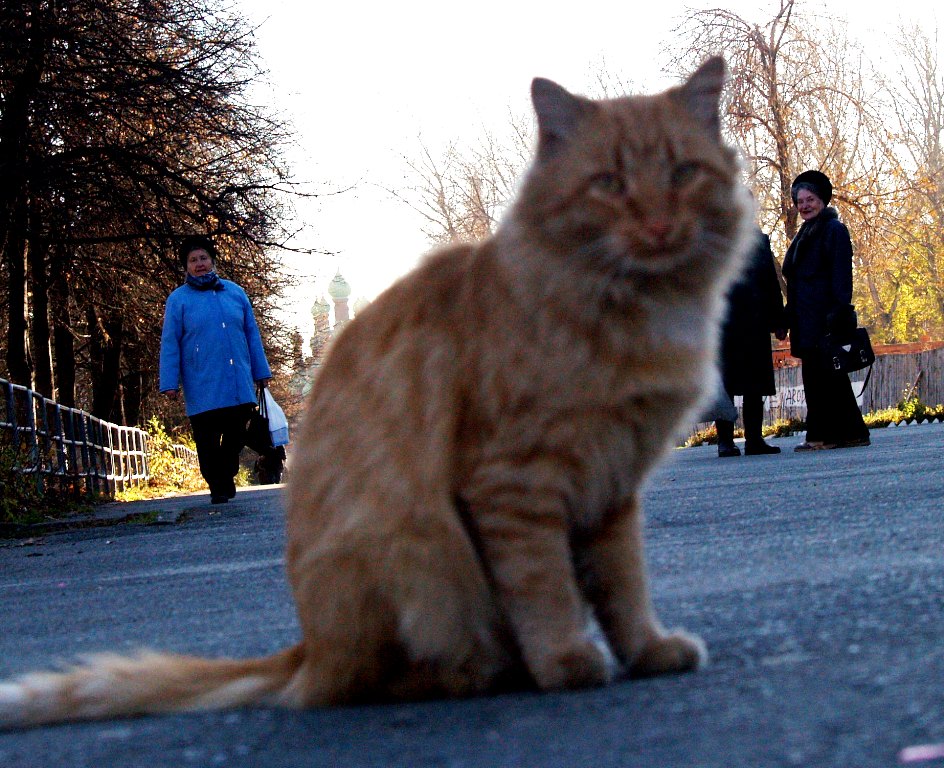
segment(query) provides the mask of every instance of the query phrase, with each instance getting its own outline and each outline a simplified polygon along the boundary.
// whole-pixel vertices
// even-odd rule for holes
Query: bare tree
[[[426,222],[422,231],[432,243],[478,240],[490,234],[513,195],[518,178],[527,164],[533,132],[531,118],[510,113],[505,136],[500,138],[495,132],[484,130],[478,143],[467,149],[461,149],[458,142],[452,141],[437,155],[419,137],[419,157],[403,158],[415,183],[403,190],[389,190],[392,194],[418,212]]]
[[[751,178],[768,230],[781,229],[781,240],[792,238],[799,226],[790,195],[791,179],[810,166],[826,170],[834,181],[838,198],[854,206],[856,197],[845,193],[848,182],[861,182],[861,167],[874,130],[880,122],[869,106],[871,98],[862,75],[862,53],[836,27],[808,25],[800,16],[795,0],[779,0],[779,9],[761,25],[722,9],[691,12],[677,29],[684,51],[674,56],[670,66],[679,72],[688,71],[707,55],[720,52],[726,56],[733,74],[727,90],[726,127],[735,142],[746,151]]]
[[[509,109],[506,123],[498,130],[483,127],[475,143],[464,145],[452,140],[441,152],[436,153],[420,138],[417,158],[403,158],[415,184],[404,190],[387,190],[423,216],[426,222],[423,232],[432,243],[480,239],[491,233],[513,196],[519,179],[530,161],[534,142],[534,122],[531,112]],[[590,93],[600,99],[622,95],[632,89],[631,83],[614,74],[603,60],[590,71]]]
[[[859,44],[849,39],[842,25],[804,16],[797,0],[779,0],[779,8],[761,25],[722,8],[691,12],[676,31],[684,44],[671,63],[677,70],[687,70],[709,53],[723,52],[731,65],[732,76],[727,95],[726,129],[748,157],[749,182],[757,196],[761,226],[771,234],[775,252],[783,253],[799,226],[789,190],[793,178],[808,167],[824,170],[834,183],[834,197],[850,227],[854,242],[857,304],[878,329],[887,328],[897,305],[896,293],[887,289],[883,257],[891,217],[886,204],[897,193],[890,181],[895,177],[896,163],[891,150],[884,108],[886,101]]]

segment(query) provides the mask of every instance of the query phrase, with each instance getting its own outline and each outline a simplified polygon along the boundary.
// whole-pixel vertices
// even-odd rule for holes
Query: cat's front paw
[[[708,655],[704,642],[698,637],[681,631],[678,631],[655,639],[645,646],[633,661],[629,668],[629,674],[633,677],[646,677],[664,674],[688,672],[697,669],[707,661]]]
[[[585,640],[570,647],[548,655],[536,669],[532,670],[538,685],[542,690],[571,689],[600,686],[610,682],[612,675],[611,668],[603,651],[591,641]]]

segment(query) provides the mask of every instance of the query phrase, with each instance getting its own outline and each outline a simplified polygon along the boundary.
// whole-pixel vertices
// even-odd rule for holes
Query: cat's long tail
[[[293,681],[301,670],[304,654],[300,645],[269,657],[244,660],[219,660],[146,652],[133,656],[102,654],[87,657],[80,666],[61,672],[38,672],[0,683],[0,729],[40,725],[55,722],[191,710],[209,710],[261,704],[295,707],[300,705]]]

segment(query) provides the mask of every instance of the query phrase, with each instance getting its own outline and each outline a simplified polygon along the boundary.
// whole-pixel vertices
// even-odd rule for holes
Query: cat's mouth
[[[638,242],[628,241],[622,237],[611,235],[599,239],[581,249],[580,257],[587,263],[596,265],[598,270],[615,280],[626,280],[638,276],[651,276],[675,271],[687,261],[690,249],[685,238],[659,248],[655,248]]]
[[[635,239],[622,243],[620,248],[613,253],[619,260],[621,274],[629,275],[638,274],[654,274],[676,270],[687,260],[691,245],[686,237],[676,237],[653,242],[647,239]]]

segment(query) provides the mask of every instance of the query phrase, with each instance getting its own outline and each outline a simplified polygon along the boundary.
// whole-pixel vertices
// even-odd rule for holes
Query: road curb
[[[127,524],[150,525],[173,524],[179,523],[186,515],[186,510],[167,510],[160,512],[148,511],[117,514],[111,515],[91,514],[27,524],[6,523],[0,524],[0,539],[7,538],[15,539],[71,530],[112,526]]]
[[[91,513],[78,514],[68,517],[47,520],[32,524],[0,523],[0,539],[28,538],[46,534],[79,529],[123,525],[170,525],[182,523],[192,515],[211,511],[222,512],[236,508],[243,508],[254,501],[257,492],[274,489],[283,489],[284,485],[253,486],[238,489],[237,496],[225,505],[211,506],[210,495],[206,492],[169,496],[132,502],[109,502],[95,506]]]

